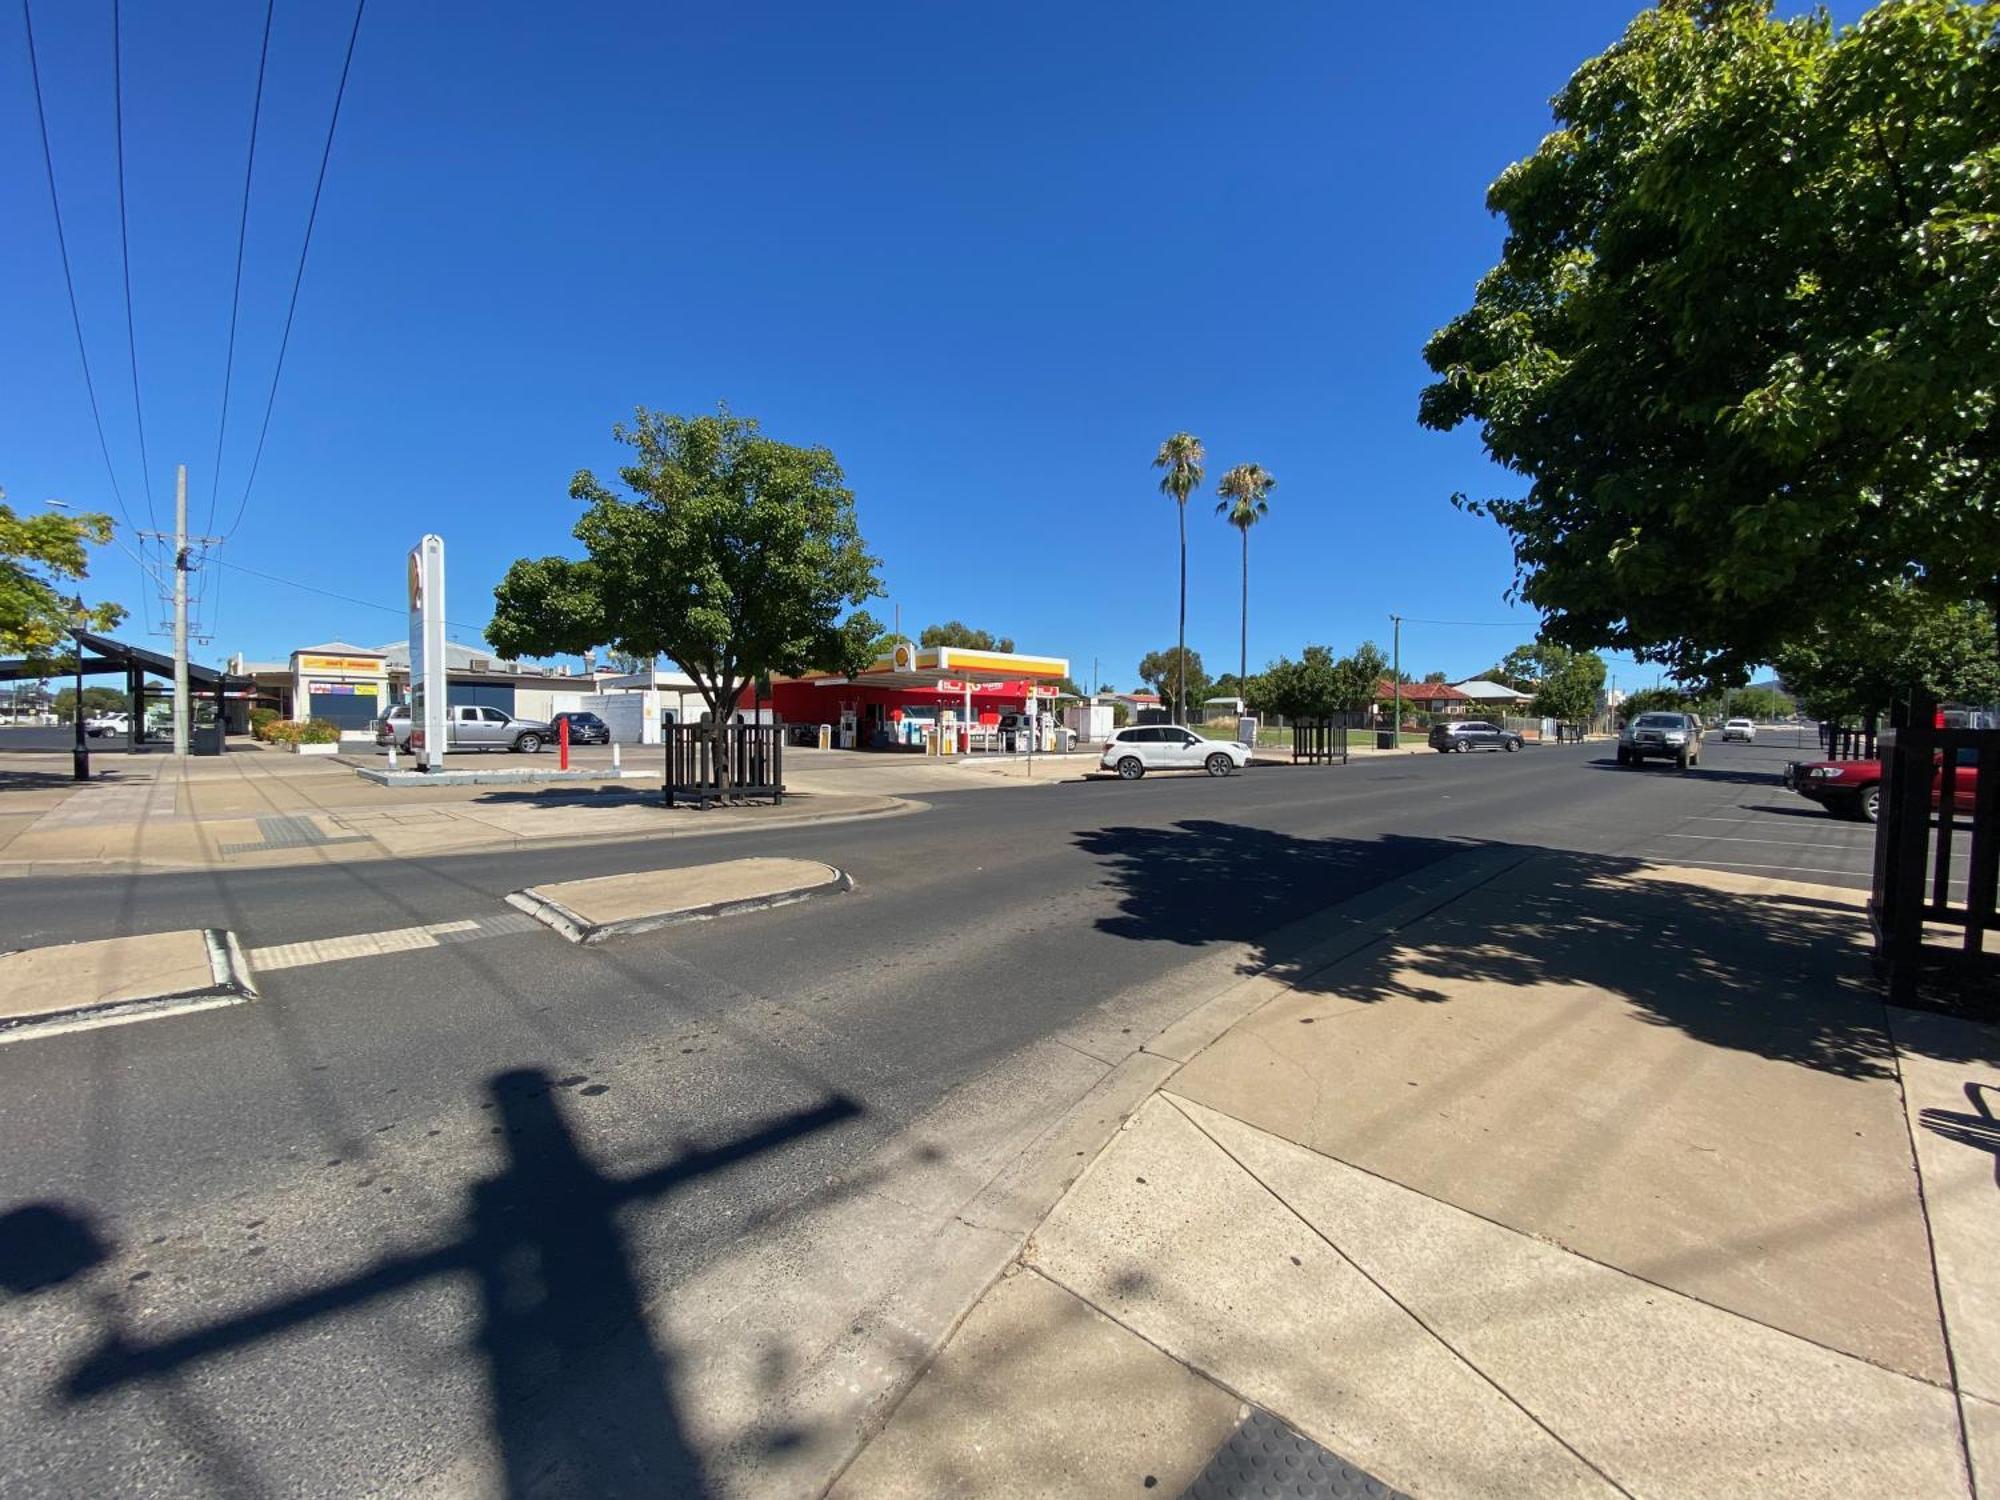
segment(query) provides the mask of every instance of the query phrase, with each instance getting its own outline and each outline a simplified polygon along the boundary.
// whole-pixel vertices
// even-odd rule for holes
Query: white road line
[[[1829,844],[1797,840],[1784,840],[1714,835],[1667,833],[1660,837],[1710,842],[1742,842],[1800,848],[1823,849],[1832,852],[1865,852],[1869,846]]]
[[[1814,867],[1783,864],[1765,864],[1688,858],[1684,863],[1692,865],[1725,868],[1767,870],[1792,873],[1823,873],[1855,878],[1867,876],[1871,872],[1820,867]],[[1954,887],[1963,886],[1967,882],[1961,877],[1953,877],[1949,883]]]
[[[434,948],[447,943],[540,930],[540,924],[524,914],[510,911],[485,917],[253,948],[246,955],[254,974],[344,960]]]

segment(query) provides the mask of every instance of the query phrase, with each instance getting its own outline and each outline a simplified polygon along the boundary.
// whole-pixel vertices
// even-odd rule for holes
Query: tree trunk
[[[1180,547],[1179,582],[1179,606],[1175,676],[1174,707],[1171,722],[1178,725],[1185,723],[1185,623],[1187,567],[1186,563],[1185,496],[1178,499]]]
[[[1240,614],[1239,665],[1237,698],[1245,699],[1244,684],[1247,678],[1247,622],[1248,576],[1247,553],[1248,527],[1242,529],[1242,598]]]

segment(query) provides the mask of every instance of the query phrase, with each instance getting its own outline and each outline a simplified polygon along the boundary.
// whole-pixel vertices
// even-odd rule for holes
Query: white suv
[[[1740,740],[1747,743],[1754,743],[1756,731],[1754,722],[1747,718],[1731,718],[1724,723],[1721,739],[1725,742]]]
[[[1204,769],[1211,776],[1227,776],[1248,765],[1252,750],[1242,743],[1210,740],[1175,725],[1142,725],[1116,730],[1104,746],[1099,765],[1103,770],[1114,771],[1121,779],[1136,780],[1150,770]]]

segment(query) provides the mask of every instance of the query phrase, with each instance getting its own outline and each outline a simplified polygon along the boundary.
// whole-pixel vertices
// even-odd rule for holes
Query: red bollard
[[[569,768],[570,722],[566,717],[558,720],[558,735],[560,756],[558,769],[565,770]]]

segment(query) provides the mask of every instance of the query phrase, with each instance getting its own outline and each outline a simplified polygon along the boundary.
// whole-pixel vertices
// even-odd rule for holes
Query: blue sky
[[[509,561],[573,548],[569,475],[619,462],[608,429],[636,404],[692,412],[725,400],[779,438],[832,447],[856,492],[861,523],[906,630],[955,616],[1131,687],[1138,656],[1174,640],[1176,529],[1148,460],[1163,436],[1184,427],[1206,440],[1212,472],[1255,459],[1278,476],[1270,518],[1251,536],[1250,660],[1389,635],[1388,614],[1475,624],[1405,626],[1405,668],[1470,675],[1534,633],[1534,615],[1505,604],[1511,552],[1496,525],[1454,512],[1446,497],[1519,486],[1484,462],[1475,433],[1424,433],[1414,419],[1424,337],[1464,306],[1500,242],[1483,190],[1549,128],[1547,100],[1579,61],[1615,40],[1630,12],[1601,2],[1399,7],[1313,5],[578,5],[375,2],[364,22],[266,452],[247,505],[203,583],[204,658],[272,656],[331,636],[372,643],[402,636],[402,617],[256,577],[260,573],[395,607],[405,550],[426,530],[447,538],[450,617],[473,639]],[[229,531],[243,492],[351,13],[335,2],[278,4],[251,216],[234,393],[214,519],[208,519],[238,208],[263,6],[247,0],[126,6],[126,162],[134,316],[154,510],[170,518],[175,461],[188,462],[194,526]],[[115,512],[85,397],[61,281],[18,16],[0,47],[1,480],[18,509],[52,496]],[[42,0],[34,15],[58,178],[93,372],[127,509],[146,526],[120,280],[108,4]],[[1238,544],[1205,495],[1190,504],[1189,641],[1218,672],[1237,658]],[[104,551],[92,592],[142,605],[152,588],[125,554]],[[134,639],[163,616],[135,607]]]

